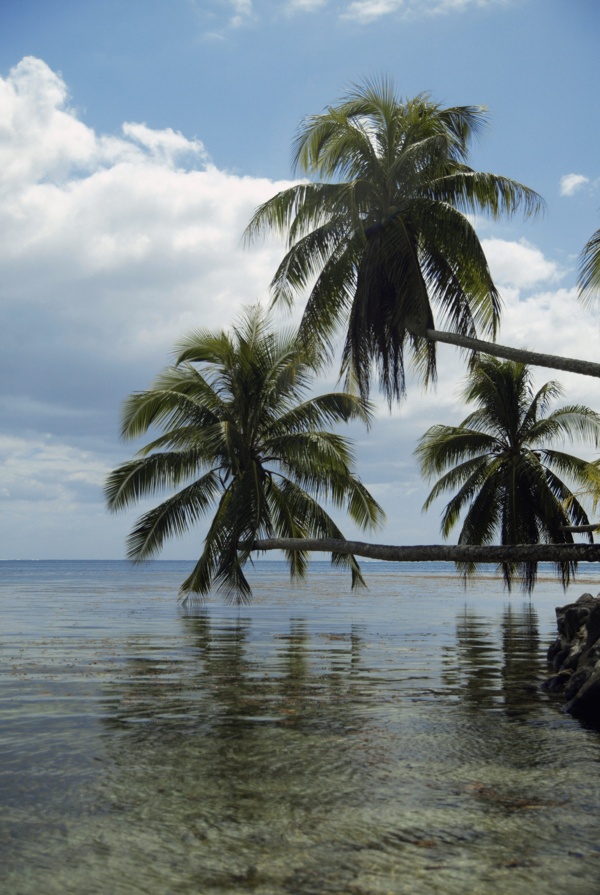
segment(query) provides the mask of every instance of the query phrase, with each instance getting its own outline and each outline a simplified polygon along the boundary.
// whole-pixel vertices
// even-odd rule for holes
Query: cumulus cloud
[[[134,140],[146,150],[155,159],[163,162],[170,166],[174,165],[181,157],[197,157],[205,159],[206,155],[203,144],[198,140],[188,140],[181,134],[169,128],[162,130],[154,130],[141,123],[125,123],[122,128],[124,136]]]
[[[589,178],[584,175],[575,173],[571,173],[561,177],[560,184],[560,194],[563,196],[571,196],[579,190],[586,184],[590,183]]]
[[[153,131],[144,124],[124,124],[122,137],[102,137],[82,123],[66,105],[67,91],[60,78],[39,60],[25,59],[1,83],[9,124],[0,141],[0,176],[5,192],[0,210],[0,258],[4,266],[2,305],[18,317],[33,310],[54,320],[53,332],[61,321],[80,342],[125,358],[129,352],[146,353],[153,347],[164,350],[175,335],[200,316],[208,323],[226,320],[237,306],[264,296],[279,249],[267,244],[245,253],[239,240],[253,209],[284,184],[232,175],[207,163],[203,144],[170,130]],[[218,271],[229,270],[226,286]],[[182,159],[188,162],[188,167],[177,166]],[[109,331],[120,335],[108,339]]]
[[[550,283],[557,282],[563,274],[556,263],[545,258],[540,250],[523,239],[517,242],[494,238],[482,239],[482,245],[486,254],[495,283],[499,286],[512,286],[521,289],[528,289],[543,283]]]
[[[12,69],[8,78],[0,81],[0,185],[3,191],[21,188],[23,184],[41,179],[62,179],[79,166],[87,166],[98,159],[99,151],[98,141],[92,131],[80,122],[66,109],[67,89],[63,81],[40,60],[28,57]]]
[[[121,135],[101,135],[81,121],[70,106],[66,83],[40,59],[26,58],[0,81],[0,261],[3,273],[0,289],[0,413],[16,438],[36,438],[45,432],[70,444],[84,436],[97,443],[113,440],[113,457],[124,453],[114,448],[121,400],[132,390],[146,387],[170,358],[173,344],[193,326],[228,326],[241,306],[266,298],[268,285],[281,255],[281,245],[268,241],[245,251],[240,238],[254,208],[287,184],[233,175],[211,164],[200,140],[190,140],[170,129],[155,131],[143,124],[125,123]],[[68,468],[84,470],[87,463],[77,451],[69,455]],[[8,453],[22,458],[22,443],[12,442]],[[5,450],[2,480],[6,488],[8,455]],[[48,464],[35,450],[30,463]],[[55,482],[63,480],[63,472],[55,467]],[[39,493],[38,482],[28,494]]]

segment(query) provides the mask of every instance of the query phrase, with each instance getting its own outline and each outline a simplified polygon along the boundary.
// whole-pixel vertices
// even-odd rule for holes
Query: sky
[[[600,307],[583,308],[576,298],[578,253],[600,224],[600,53],[600,6],[593,0],[130,0],[2,0],[0,20],[0,559],[117,559],[125,557],[125,537],[139,511],[109,515],[101,491],[107,473],[142,446],[119,441],[120,408],[128,394],[146,388],[171,358],[174,344],[194,327],[229,327],[243,306],[268,299],[268,286],[283,249],[274,239],[244,247],[240,236],[257,206],[294,181],[290,144],[302,119],[337,101],[351,85],[366,78],[388,77],[405,98],[426,92],[444,105],[481,104],[488,108],[490,127],[470,155],[473,167],[511,177],[538,191],[546,201],[546,212],[536,220],[477,221],[477,228],[504,303],[499,342],[597,361],[600,330]],[[418,381],[410,381],[407,398],[390,411],[375,391],[378,413],[370,432],[352,426],[359,475],[387,511],[387,526],[365,539],[392,544],[439,543],[440,503],[421,513],[429,488],[421,479],[413,454],[420,436],[434,423],[458,424],[468,412],[460,397],[465,375],[464,359],[454,348],[439,348],[437,388],[425,392]],[[557,377],[564,387],[564,403],[584,403],[600,411],[600,381],[540,369],[536,384]],[[195,559],[202,548],[203,527],[166,547],[162,559]],[[333,367],[318,385],[322,391],[335,387],[337,372]],[[339,515],[344,533],[363,537]],[[594,452],[574,444],[566,447],[591,458]]]

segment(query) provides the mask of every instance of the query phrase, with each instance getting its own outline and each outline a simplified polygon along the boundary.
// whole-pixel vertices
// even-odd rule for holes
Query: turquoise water
[[[350,893],[568,893],[597,895],[600,890],[600,735],[561,713],[559,703],[538,688],[547,671],[544,652],[555,635],[554,606],[600,588],[591,566],[565,596],[556,583],[542,576],[532,602],[504,592],[501,581],[488,574],[466,590],[447,565],[365,564],[369,591],[350,594],[346,576],[315,562],[305,586],[291,588],[283,565],[264,561],[253,571],[254,602],[238,608],[213,599],[204,606],[178,607],[175,593],[190,564],[159,562],[136,568],[124,563],[4,562],[0,564],[0,891],[8,893],[259,893]]]

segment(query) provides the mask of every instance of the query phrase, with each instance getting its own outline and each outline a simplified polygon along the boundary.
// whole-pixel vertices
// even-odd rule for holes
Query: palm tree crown
[[[457,491],[443,511],[441,530],[446,538],[465,510],[459,544],[490,545],[500,536],[500,544],[573,543],[573,535],[564,526],[588,524],[588,517],[576,496],[561,478],[564,474],[577,485],[589,485],[590,466],[589,462],[550,447],[556,440],[576,436],[598,444],[600,437],[600,415],[582,405],[566,406],[548,413],[549,404],[562,393],[556,382],[547,382],[534,395],[529,369],[523,364],[483,356],[473,367],[464,395],[465,399],[476,404],[476,409],[457,426],[437,425],[430,428],[421,439],[417,452],[423,474],[428,478],[444,473],[435,484],[423,506],[426,510],[436,498],[449,491]],[[508,588],[516,571],[526,590],[531,590],[536,579],[537,563],[529,562],[517,566],[506,563],[501,566]],[[565,562],[557,564],[565,584],[574,570],[573,563]],[[461,567],[465,575],[474,572],[474,565],[466,564]]]
[[[404,353],[407,346],[427,379],[435,375],[435,344],[426,336],[434,327],[434,308],[442,324],[459,334],[474,337],[479,332],[495,336],[501,304],[481,245],[467,213],[486,213],[495,218],[522,209],[529,215],[542,207],[537,193],[505,177],[475,171],[466,164],[471,141],[486,125],[484,109],[478,106],[443,108],[424,94],[408,100],[400,100],[389,83],[366,83],[353,89],[342,102],[303,122],[295,143],[294,166],[320,182],[302,183],[283,191],[258,208],[245,233],[248,240],[270,229],[288,233],[288,250],[272,281],[273,298],[292,304],[297,294],[311,286],[302,325],[304,335],[330,349],[337,326],[347,325],[342,367],[357,380],[362,393],[367,395],[373,362],[377,366],[381,385],[389,400],[400,397],[405,388]]]
[[[139,561],[156,554],[167,537],[182,533],[216,505],[201,557],[182,587],[182,594],[206,594],[214,583],[228,596],[246,600],[252,592],[242,569],[258,537],[343,537],[337,526],[318,501],[323,498],[346,508],[353,520],[363,527],[375,526],[383,519],[383,511],[352,471],[352,451],[347,439],[326,430],[330,425],[357,418],[369,422],[371,409],[358,395],[334,393],[304,399],[315,364],[307,349],[299,346],[294,334],[275,335],[269,328],[268,319],[257,308],[249,311],[231,333],[193,332],[180,346],[175,366],[166,369],[149,390],[132,395],[124,404],[122,430],[124,438],[135,438],[158,426],[164,433],[140,450],[137,458],[115,469],[106,482],[108,508],[119,511],[143,497],[170,488],[177,492],[141,517],[128,539],[128,556]],[[307,552],[287,552],[292,575],[303,575],[307,561]],[[354,556],[334,556],[333,562],[351,567],[353,584],[363,582]]]

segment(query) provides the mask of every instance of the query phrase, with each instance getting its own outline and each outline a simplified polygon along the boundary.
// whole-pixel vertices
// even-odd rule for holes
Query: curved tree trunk
[[[553,369],[576,373],[589,376],[600,377],[600,364],[589,361],[546,354],[506,346],[449,332],[426,329],[427,338],[431,341],[455,345],[461,348],[535,366],[547,367]]]
[[[590,523],[592,524],[581,525],[565,526],[561,526],[559,530],[574,532],[594,532],[600,530],[600,523]]]
[[[254,551],[268,551],[272,550],[322,552],[354,555],[378,560],[412,562],[435,561],[485,563],[516,562],[600,562],[600,544],[543,544],[500,546],[448,545],[425,545],[403,546],[370,544],[363,542],[334,539],[273,538],[254,541],[253,547]]]

